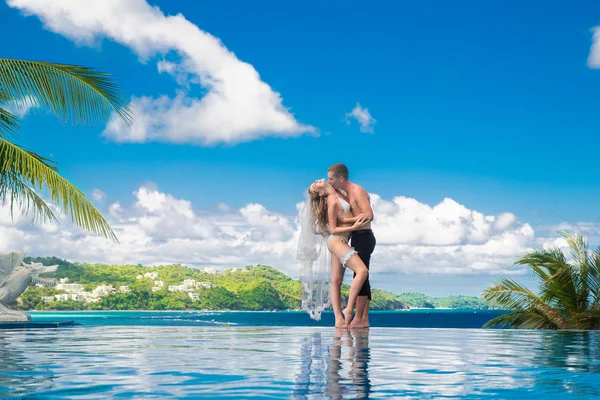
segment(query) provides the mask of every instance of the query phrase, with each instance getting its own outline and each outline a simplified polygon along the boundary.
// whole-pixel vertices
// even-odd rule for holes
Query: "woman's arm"
[[[361,229],[366,223],[370,222],[363,217],[363,219],[360,219],[355,222],[354,225],[347,227],[336,227],[333,231],[332,229],[331,234],[341,234],[350,232],[355,231]]]

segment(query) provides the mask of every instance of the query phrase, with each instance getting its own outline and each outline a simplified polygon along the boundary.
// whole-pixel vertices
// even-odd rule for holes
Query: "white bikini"
[[[356,250],[351,246],[340,258],[341,263],[344,268],[347,262],[353,254],[357,254]],[[337,197],[341,204],[345,213],[349,212],[351,208],[350,204],[345,200],[340,197]],[[341,238],[344,243],[349,244],[349,236],[343,236],[335,234],[331,234],[328,239],[335,238]]]

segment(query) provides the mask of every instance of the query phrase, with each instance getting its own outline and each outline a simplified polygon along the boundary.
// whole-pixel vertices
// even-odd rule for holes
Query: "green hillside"
[[[80,263],[73,263],[54,257],[28,258],[25,262],[41,262],[45,265],[59,265],[55,278],[68,278],[69,282],[82,284],[85,292],[90,293],[99,285],[112,285],[116,292],[95,299],[96,303],[82,300],[43,301],[41,296],[52,296],[68,292],[54,288],[40,288],[32,286],[21,296],[13,306],[25,310],[183,310],[190,309],[213,310],[277,310],[300,309],[301,287],[299,282],[271,267],[263,265],[252,266],[215,273],[211,273],[179,265],[170,265],[154,267],[145,267],[141,265],[111,265]],[[374,289],[371,308],[375,310],[394,310],[415,307],[488,308],[487,304],[477,297],[455,296],[440,298],[433,298],[417,293],[408,293],[397,295],[386,291]],[[167,289],[172,285],[181,285],[185,279],[191,279],[210,287],[195,287],[189,290],[192,294],[180,291],[175,293]],[[164,287],[159,290],[152,291],[156,279],[164,282]],[[137,279],[149,272],[154,272],[159,275],[154,279],[147,278]],[[349,286],[343,284],[342,291],[343,299],[347,298]],[[121,293],[117,290],[123,286],[128,286],[128,292]]]

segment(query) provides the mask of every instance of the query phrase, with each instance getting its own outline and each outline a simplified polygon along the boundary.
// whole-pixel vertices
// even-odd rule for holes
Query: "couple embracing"
[[[369,328],[369,303],[371,299],[371,290],[369,280],[369,264],[376,242],[371,226],[373,214],[369,196],[363,187],[350,181],[348,168],[343,164],[335,164],[328,169],[328,181],[318,180],[311,184],[308,190],[309,197],[304,207],[297,256],[301,263],[300,279],[303,289],[302,308],[306,310],[313,319],[320,320],[321,312],[331,305],[334,312],[336,328]],[[354,272],[346,307],[342,311],[341,296],[341,287],[346,267]]]

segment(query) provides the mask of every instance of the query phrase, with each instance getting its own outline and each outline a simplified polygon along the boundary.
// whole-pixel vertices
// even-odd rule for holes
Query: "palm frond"
[[[590,265],[589,254],[587,244],[580,232],[575,232],[561,231],[560,233],[567,243],[569,245],[570,253],[577,267],[576,273],[574,275],[578,278],[576,279],[579,308],[581,310],[587,309],[589,302],[590,287],[588,279],[589,279]]]
[[[10,134],[15,135],[20,127],[20,121],[12,114],[4,108],[0,107],[0,137],[7,138]]]
[[[516,261],[514,265],[527,265],[534,273],[539,281],[541,292],[540,296],[543,301],[549,304],[557,303],[560,304],[572,312],[577,312],[580,308],[577,286],[578,277],[574,273],[573,268],[567,261],[562,251],[556,247],[552,249],[540,249],[526,254]]]
[[[482,328],[488,328],[499,327],[503,328],[508,327],[519,329],[559,329],[556,325],[545,316],[535,311],[517,311],[499,316],[487,322]]]
[[[560,329],[572,329],[571,325],[558,311],[554,309],[541,299],[529,290],[512,279],[504,278],[494,284],[483,292],[483,298],[487,301],[500,305],[508,309],[517,311],[530,310],[534,310],[542,314]]]
[[[21,215],[26,216],[32,213],[32,222],[48,222],[52,224],[59,224],[58,220],[50,208],[38,194],[15,175],[10,173],[0,175],[0,199],[10,199],[10,216],[14,218],[14,210],[16,205],[20,209]]]
[[[0,90],[20,107],[35,107],[45,109],[55,114],[61,121],[79,124],[91,124],[108,121],[114,111],[124,121],[129,124],[132,120],[132,111],[127,104],[126,98],[107,73],[101,72],[87,67],[35,61],[30,61],[0,58]]]
[[[510,278],[504,278],[484,290],[483,295],[484,300],[501,306],[505,309],[516,310],[524,309],[530,307],[532,303],[541,300],[534,295],[530,296],[528,290]]]
[[[590,288],[593,298],[591,303],[590,308],[594,308],[600,306],[600,246],[595,249],[594,250],[592,255],[590,255]]]
[[[48,160],[36,154],[23,149],[17,145],[0,137],[0,176],[18,176],[22,182],[28,182],[35,188],[48,191],[53,202],[59,204],[64,211],[76,225],[88,230],[102,235],[117,242],[116,237],[109,224],[101,214],[85,196],[74,186],[58,174],[56,168],[52,166]]]

